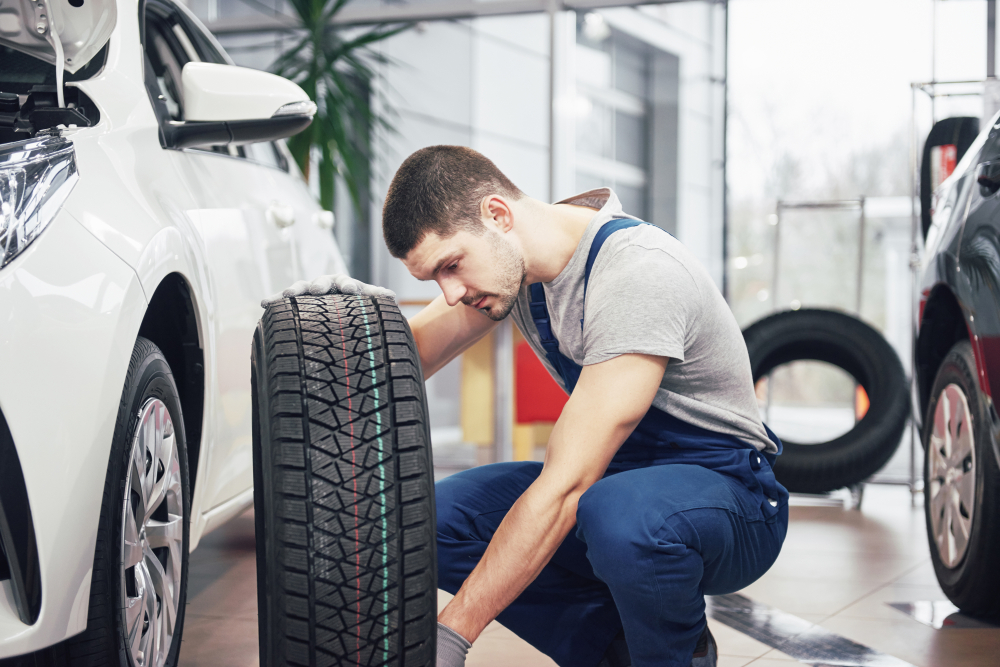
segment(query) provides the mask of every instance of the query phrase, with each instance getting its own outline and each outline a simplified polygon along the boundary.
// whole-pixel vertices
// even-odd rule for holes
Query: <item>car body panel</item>
[[[80,180],[51,225],[20,255],[0,271],[0,401],[22,463],[37,535],[42,572],[42,614],[33,626],[22,624],[0,582],[0,659],[46,647],[85,629],[97,524],[117,410],[132,349],[151,298],[167,276],[180,276],[190,288],[205,368],[202,437],[192,504],[191,549],[204,534],[252,503],[252,482],[249,355],[253,330],[261,314],[260,300],[298,279],[347,270],[331,234],[314,223],[320,209],[293,165],[288,172],[241,158],[200,150],[166,150],[160,144],[157,120],[144,85],[137,2],[117,0],[117,26],[110,37],[104,69],[93,78],[75,84],[100,108],[101,120],[93,127],[65,131],[75,146]],[[268,209],[277,205],[294,211],[294,224],[280,229]],[[45,355],[23,353],[27,345],[44,345]]]
[[[990,427],[994,452],[1000,464],[1000,421],[994,401],[1000,394],[1000,193],[983,197],[976,181],[977,166],[992,154],[1000,152],[1000,134],[993,118],[967,152],[952,175],[940,185],[934,196],[934,213],[917,274],[917,304],[914,328],[916,339],[931,335],[924,319],[927,302],[945,292],[956,301],[960,309],[966,335],[972,346],[984,410],[991,418]],[[930,371],[914,377],[915,419],[922,426],[924,420],[920,391],[928,391],[936,373],[936,366]],[[916,368],[921,368],[918,342]]]
[[[23,625],[11,608],[0,608],[0,656],[14,655],[46,646],[85,628],[97,520],[101,506],[111,440],[131,350],[147,304],[134,272],[63,210],[36,241],[0,273],[0,369],[14,382],[0,382],[0,402],[19,454],[35,526],[41,572],[43,601],[39,618],[33,626]],[[26,350],[44,350],[46,354],[25,354]]]

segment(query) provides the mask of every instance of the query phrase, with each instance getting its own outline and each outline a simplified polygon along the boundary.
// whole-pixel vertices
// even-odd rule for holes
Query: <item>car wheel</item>
[[[970,343],[963,341],[956,344],[945,357],[935,379],[924,427],[925,464],[924,469],[925,515],[932,559],[937,577],[943,591],[954,604],[968,614],[983,616],[1000,616],[1000,573],[995,564],[996,553],[1000,553],[1000,474],[990,443],[990,436],[984,401],[980,394],[975,361]]]
[[[190,502],[186,446],[179,395],[169,366],[161,351],[150,340],[139,338],[134,347],[117,416],[98,527],[87,627],[84,633],[68,640],[64,646],[65,663],[73,666],[172,667],[178,663],[185,609],[188,561]]]
[[[419,667],[434,665],[436,632],[436,535],[429,430],[423,378],[411,331],[392,299],[348,295],[290,298],[267,309],[254,335],[252,357],[254,484],[257,557],[260,664],[265,667],[284,665],[349,665]]]

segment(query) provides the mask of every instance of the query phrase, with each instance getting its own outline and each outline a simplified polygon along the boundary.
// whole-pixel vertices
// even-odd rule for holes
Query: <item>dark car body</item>
[[[1000,466],[1000,419],[995,402],[1000,396],[1000,128],[995,117],[971,144],[951,175],[933,193],[928,211],[930,224],[926,231],[923,254],[917,269],[916,286],[914,369],[914,417],[922,427],[926,418],[931,389],[942,361],[954,344],[965,339],[970,340],[975,358],[981,399],[989,417],[993,452]]]

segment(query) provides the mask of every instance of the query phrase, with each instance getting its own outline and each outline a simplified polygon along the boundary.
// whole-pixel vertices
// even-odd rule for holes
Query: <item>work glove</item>
[[[396,298],[395,293],[389,289],[364,283],[356,280],[345,274],[334,274],[317,277],[311,281],[298,281],[280,293],[267,298],[261,301],[261,307],[266,308],[279,302],[288,297],[311,295],[317,296],[329,294],[343,294]]]
[[[437,626],[437,648],[436,667],[464,667],[468,651],[472,646],[467,640],[455,631],[439,622]]]

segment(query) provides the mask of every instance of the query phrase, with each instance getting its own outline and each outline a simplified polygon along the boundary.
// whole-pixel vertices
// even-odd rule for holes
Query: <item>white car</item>
[[[317,207],[281,140],[309,125],[316,108],[297,85],[270,74],[236,67],[189,11],[172,0],[15,0],[0,7],[0,238],[0,658],[41,652],[42,664],[94,664],[139,667],[177,664],[183,621],[188,553],[204,534],[245,510],[253,501],[250,351],[261,299],[303,277],[346,271],[330,230],[333,216]]]

